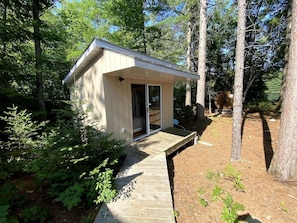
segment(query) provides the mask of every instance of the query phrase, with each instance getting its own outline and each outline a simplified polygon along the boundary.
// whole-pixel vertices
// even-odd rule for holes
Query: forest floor
[[[223,222],[221,217],[223,210],[223,203],[220,197],[216,202],[212,200],[213,189],[216,185],[226,192],[221,192],[221,197],[225,196],[227,191],[232,195],[234,202],[238,202],[244,205],[245,210],[238,212],[240,219],[248,219],[247,222],[280,223],[297,222],[297,181],[293,180],[289,182],[279,182],[274,177],[267,173],[267,167],[269,166],[272,156],[277,144],[277,139],[280,122],[279,118],[259,113],[248,113],[244,119],[242,145],[241,156],[242,160],[237,162],[230,162],[231,153],[232,123],[232,117],[210,116],[207,124],[198,126],[203,127],[200,142],[175,154],[168,159],[169,169],[171,179],[173,194],[175,214],[177,223],[186,223]],[[228,164],[232,164],[233,170],[237,170],[241,172],[240,179],[245,188],[238,191],[234,189],[234,180],[227,174],[226,167]],[[182,123],[189,129],[197,129],[197,126],[191,126],[191,121]],[[205,207],[201,204],[204,203]]]

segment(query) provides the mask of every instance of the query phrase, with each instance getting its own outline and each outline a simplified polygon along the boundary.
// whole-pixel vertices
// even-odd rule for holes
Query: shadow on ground
[[[194,116],[191,116],[191,117],[181,120],[181,125],[187,130],[196,131],[199,138],[203,133],[212,122],[213,121],[209,118],[205,116],[204,117],[203,119],[196,120]]]
[[[259,112],[259,116],[262,122],[262,126],[263,144],[265,160],[266,169],[267,171],[269,167],[274,153],[273,150],[271,140],[272,142],[269,126],[265,117],[264,116],[263,112]],[[244,125],[248,115],[248,113],[246,113],[243,118],[241,133],[241,135],[243,135],[244,129]]]
[[[260,112],[260,117],[262,121],[263,137],[263,143],[265,159],[266,169],[268,170],[269,167],[274,153],[272,147],[271,139],[271,135],[269,127],[267,121],[264,116],[262,112]]]
[[[246,214],[238,216],[238,219],[237,220],[246,222],[247,223],[262,223],[261,221],[257,219],[252,217],[249,213]]]

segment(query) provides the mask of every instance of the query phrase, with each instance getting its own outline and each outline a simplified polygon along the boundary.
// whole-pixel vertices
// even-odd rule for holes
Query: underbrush
[[[95,122],[87,119],[87,115],[76,111],[61,111],[56,113],[58,118],[54,123],[33,121],[30,113],[25,110],[20,111],[17,107],[14,106],[6,111],[4,116],[0,117],[6,124],[3,140],[0,145],[0,164],[0,222],[44,222],[52,218],[47,210],[40,205],[35,205],[27,206],[28,200],[25,195],[22,195],[21,190],[18,186],[13,184],[3,182],[9,182],[25,174],[33,174],[38,190],[44,191],[50,198],[52,202],[57,203],[61,202],[68,211],[79,206],[87,209],[97,204],[109,201],[116,196],[116,190],[113,186],[114,176],[114,170],[118,168],[118,159],[122,153],[124,142],[113,139],[111,134],[105,133],[102,128]],[[12,214],[19,210],[17,216]]]

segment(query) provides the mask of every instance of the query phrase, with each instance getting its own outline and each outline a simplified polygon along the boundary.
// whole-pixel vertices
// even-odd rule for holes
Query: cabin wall
[[[118,77],[104,75],[104,83],[106,102],[107,129],[108,132],[113,132],[115,138],[127,140],[125,141],[129,142],[133,142],[133,126],[132,111],[132,107],[131,84],[152,84],[161,85],[162,93],[162,123],[161,125],[163,129],[173,126],[173,83],[167,82],[150,81],[137,79],[133,79],[125,78],[124,82],[119,81]]]
[[[105,73],[111,73],[109,72],[120,70],[125,68],[134,66],[135,64],[134,58],[133,57],[129,57],[125,55],[111,51],[105,49],[104,52],[103,50],[104,55],[102,59],[102,72]]]
[[[105,103],[106,105],[103,78],[102,71],[103,73],[104,65],[103,67],[102,52],[95,61],[89,65],[89,66],[81,76],[76,80],[74,80],[74,88],[71,94],[71,99],[74,100],[80,110],[83,110],[84,112],[89,111],[89,118],[96,120],[102,129],[106,129],[107,124],[106,120],[106,116]]]
[[[112,76],[111,71],[118,70],[126,67],[133,66],[134,60],[126,56],[106,50],[104,50],[89,66],[74,82],[75,91],[71,93],[72,100],[83,101],[85,102],[80,105],[76,102],[80,109],[85,111],[90,110],[89,118],[97,120],[99,124],[105,131],[113,133],[114,138],[126,140],[128,144],[133,141],[132,101],[131,92],[131,84],[152,84],[161,85],[162,93],[162,123],[161,125],[163,129],[173,126],[173,82],[165,82],[127,78],[128,74],[126,76],[124,81],[119,81],[119,76]]]

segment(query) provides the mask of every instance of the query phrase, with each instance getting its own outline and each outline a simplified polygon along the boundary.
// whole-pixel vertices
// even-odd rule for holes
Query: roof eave
[[[136,66],[144,69],[148,69],[148,67],[151,67],[151,70],[155,70],[159,72],[163,70],[169,74],[175,75],[181,78],[188,79],[193,79],[198,80],[199,76],[184,71],[180,71],[176,65],[171,63],[154,58],[149,56],[145,54],[140,53],[112,44],[103,40],[94,39],[82,55],[77,61],[69,72],[66,76],[62,81],[63,84],[67,84],[71,83],[76,76],[83,72],[86,67],[98,56],[101,51],[105,49],[125,55],[134,58]]]

